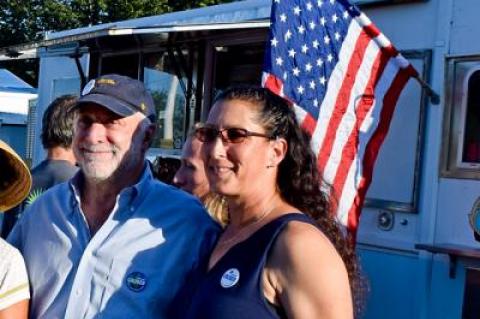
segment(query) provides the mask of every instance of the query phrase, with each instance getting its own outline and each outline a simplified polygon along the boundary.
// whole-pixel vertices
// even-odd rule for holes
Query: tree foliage
[[[206,6],[227,2],[232,0],[96,0],[32,0],[28,1],[6,0],[0,0],[0,47],[41,39],[46,31],[57,31],[91,25],[129,19]]]
[[[0,47],[4,47],[22,43],[36,41],[44,38],[46,32],[63,30],[98,24],[148,16],[228,2],[233,0],[95,0],[31,0],[27,1],[9,0],[0,0]],[[27,73],[16,70],[18,75],[24,78],[27,82],[32,82]]]

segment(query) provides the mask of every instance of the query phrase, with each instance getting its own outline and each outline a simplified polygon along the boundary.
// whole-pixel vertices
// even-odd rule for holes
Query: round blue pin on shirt
[[[228,269],[222,276],[220,281],[220,285],[224,288],[229,288],[234,286],[238,283],[240,276],[239,270],[235,268]]]
[[[131,290],[135,292],[139,292],[143,290],[147,284],[146,275],[140,272],[132,272],[127,276],[126,281],[127,287]]]

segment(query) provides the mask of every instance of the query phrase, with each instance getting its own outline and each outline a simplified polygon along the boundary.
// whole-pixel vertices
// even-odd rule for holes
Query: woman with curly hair
[[[209,269],[193,298],[188,318],[229,319],[254,318],[354,318],[359,299],[359,272],[354,251],[345,239],[329,211],[327,199],[320,188],[320,180],[315,157],[309,146],[309,139],[299,126],[293,111],[284,100],[265,89],[253,87],[234,87],[225,91],[217,98],[205,124],[196,129],[195,136],[204,143],[203,154],[211,189],[225,197],[228,203],[230,222],[219,239],[209,261]]]

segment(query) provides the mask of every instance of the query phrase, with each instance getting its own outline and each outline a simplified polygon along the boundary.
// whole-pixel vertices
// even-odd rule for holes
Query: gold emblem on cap
[[[142,102],[140,105],[140,109],[143,111],[147,110],[146,109],[146,105]]]
[[[112,79],[104,78],[100,79],[99,80],[98,78],[97,83],[101,84],[114,85],[116,84],[116,81]]]

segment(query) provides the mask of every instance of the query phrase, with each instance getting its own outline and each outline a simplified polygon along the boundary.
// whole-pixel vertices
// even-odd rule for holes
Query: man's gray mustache
[[[105,145],[79,145],[79,149],[83,152],[89,152],[93,153],[98,152],[111,152],[115,153],[117,150],[117,148],[113,145],[110,146],[106,148]]]

